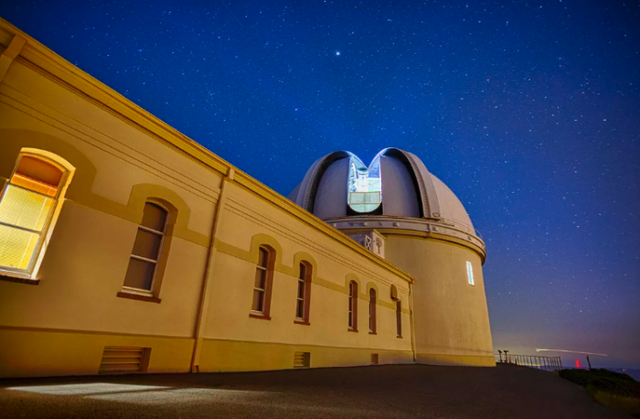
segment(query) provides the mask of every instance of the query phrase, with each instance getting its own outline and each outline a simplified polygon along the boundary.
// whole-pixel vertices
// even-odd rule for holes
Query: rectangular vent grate
[[[377,354],[371,354],[371,364],[374,365],[379,365],[379,354],[375,353]]]
[[[309,368],[310,366],[310,352],[295,352],[294,357],[294,368]]]
[[[150,348],[128,347],[105,347],[99,371],[100,374],[123,373],[146,372],[150,352]]]

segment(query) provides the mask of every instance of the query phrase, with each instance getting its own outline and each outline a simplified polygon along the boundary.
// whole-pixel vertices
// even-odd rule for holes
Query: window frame
[[[40,232],[35,230],[3,222],[0,225],[10,228],[28,232],[39,236],[37,244],[32,251],[27,267],[23,269],[0,265],[0,278],[5,280],[35,284],[39,283],[38,273],[59,217],[66,193],[75,172],[75,167],[58,155],[44,150],[29,148],[22,148],[17,156],[10,177],[4,180],[0,192],[0,204],[4,198],[10,186],[52,199],[52,205],[51,210],[44,222]],[[42,161],[61,171],[59,183],[54,196],[47,195],[37,191],[12,183],[12,180],[17,173],[21,160],[26,157]]]
[[[165,212],[165,218],[162,232],[150,228],[142,225],[142,218],[138,225],[133,245],[134,247],[140,230],[161,236],[160,242],[157,253],[157,260],[154,260],[133,254],[133,246],[129,257],[128,269],[132,258],[146,263],[154,263],[154,270],[150,285],[149,290],[127,286],[123,281],[122,289],[118,296],[125,297],[132,295],[151,298],[149,301],[160,302],[158,298],[159,292],[160,277],[162,276],[167,257],[168,249],[165,245],[168,240],[170,221],[173,214],[171,209],[167,206],[153,199],[146,199],[143,206],[143,218],[144,216],[144,210],[148,204],[159,207]],[[125,273],[125,282],[126,280],[126,271]]]
[[[272,288],[275,263],[276,254],[274,249],[266,245],[260,245],[258,248],[258,259],[255,267],[253,281],[252,292],[251,309],[249,315],[250,317],[255,318],[269,320],[271,319],[270,315],[270,311]],[[256,291],[255,282],[255,271],[259,269],[266,271],[265,288],[260,290],[263,292],[262,311],[253,310],[255,291]],[[260,266],[260,250],[265,250],[267,257],[267,261],[266,266]]]
[[[376,335],[377,333],[377,291],[372,287],[369,291],[369,334]]]
[[[359,290],[358,283],[352,279],[349,283],[349,287],[348,324],[348,331],[354,332],[358,332],[358,294]]]
[[[473,271],[473,266],[471,262],[470,261],[466,261],[466,269],[467,275],[468,285],[473,286],[475,286],[475,283]]]
[[[305,325],[309,325],[310,300],[311,286],[312,282],[313,264],[303,260],[299,264],[299,271],[296,292],[296,296],[295,319],[293,323]],[[299,304],[302,304],[302,317],[298,317],[299,308]],[[303,289],[303,295],[300,299],[300,287],[302,283]]]
[[[397,338],[403,338],[402,331],[402,304],[401,299],[397,299],[396,302],[396,326]]]

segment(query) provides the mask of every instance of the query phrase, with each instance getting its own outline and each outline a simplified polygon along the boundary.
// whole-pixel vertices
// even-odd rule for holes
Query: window
[[[13,174],[3,189],[0,201],[0,271],[34,279],[38,265],[43,256],[47,240],[53,230],[56,216],[60,209],[67,186],[71,179],[73,168],[67,169],[43,156],[26,153],[20,155]]]
[[[398,338],[402,338],[402,309],[401,300],[397,300],[396,303],[396,314],[397,332],[397,336]]]
[[[376,293],[375,289],[371,288],[369,294],[370,298],[369,305],[369,334],[376,334]]]
[[[381,206],[382,200],[382,189],[380,163],[381,154],[379,153],[373,160],[368,168],[364,164],[358,157],[352,154],[349,160],[348,185],[348,195],[347,200],[349,208],[358,213],[370,213],[376,210]]]
[[[309,319],[310,294],[312,266],[304,261],[299,264],[300,270],[298,281],[298,285],[296,299],[296,323],[303,324],[308,324]]]
[[[467,271],[468,282],[470,285],[474,285],[473,269],[472,266],[471,262],[467,261],[466,263],[466,267]]]
[[[155,203],[147,202],[144,207],[142,223],[139,225],[128,267],[124,283],[123,290],[140,294],[153,295],[154,285],[159,263],[167,226],[168,212],[166,209]]]
[[[271,287],[273,272],[274,259],[273,251],[262,245],[259,249],[259,258],[255,273],[253,293],[252,310],[251,315],[254,317],[269,318]]]
[[[358,284],[354,281],[349,282],[349,303],[348,322],[349,330],[357,332],[357,310],[358,288]]]

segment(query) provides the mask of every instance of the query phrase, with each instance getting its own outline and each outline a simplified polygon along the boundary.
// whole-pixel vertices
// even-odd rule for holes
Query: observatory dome
[[[472,235],[476,235],[473,225],[463,205],[452,191],[440,180],[428,171],[423,162],[414,154],[395,148],[386,148],[378,153],[367,168],[355,154],[345,151],[333,152],[315,161],[308,170],[303,180],[288,197],[297,204],[325,221],[338,218],[367,216],[429,219]]]

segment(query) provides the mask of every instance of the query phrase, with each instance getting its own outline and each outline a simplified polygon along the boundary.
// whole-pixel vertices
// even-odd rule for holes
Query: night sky
[[[66,59],[281,194],[288,195],[316,159],[335,150],[350,150],[368,163],[381,148],[393,146],[413,152],[459,196],[488,246],[484,273],[495,348],[530,354],[537,348],[558,348],[609,354],[609,358],[592,358],[593,366],[640,367],[640,2],[567,0],[495,2],[417,1],[149,1],[110,2],[5,0],[0,3],[0,15]],[[565,364],[579,357],[568,355]]]

